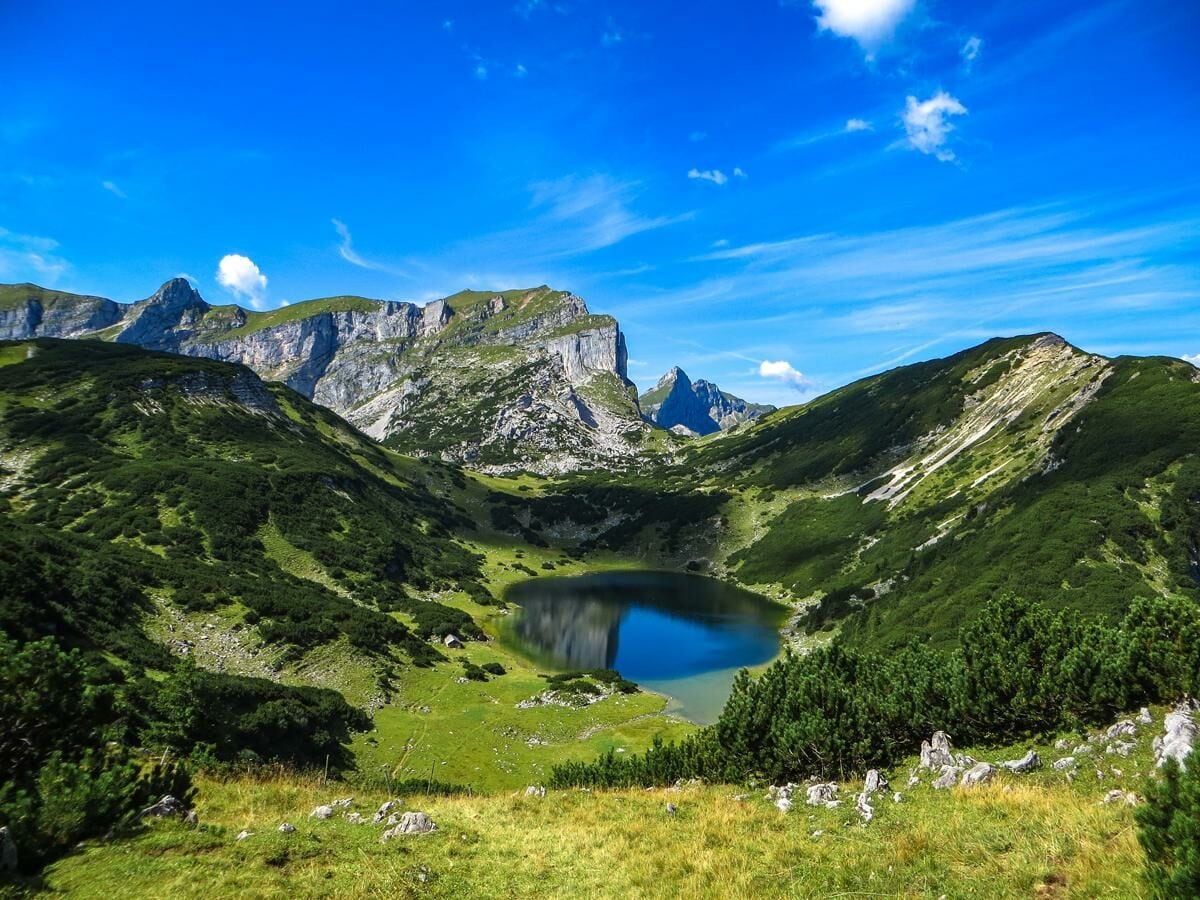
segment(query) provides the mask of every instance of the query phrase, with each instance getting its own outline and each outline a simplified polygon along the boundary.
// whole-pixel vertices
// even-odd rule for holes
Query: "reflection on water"
[[[627,678],[674,697],[674,708],[695,721],[712,721],[726,698],[736,669],[765,662],[779,652],[778,628],[785,611],[758,596],[712,579],[664,573],[608,572],[573,578],[537,578],[512,586],[505,598],[521,606],[511,634],[527,650],[565,669],[614,668]]]

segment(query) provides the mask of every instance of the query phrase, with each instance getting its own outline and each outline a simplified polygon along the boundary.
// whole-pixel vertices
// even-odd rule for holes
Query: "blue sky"
[[[19,52],[0,57],[0,281],[28,281],[128,300],[144,298],[172,274],[187,273],[208,300],[267,307],[341,292],[420,301],[459,290],[552,284],[584,295],[593,310],[617,315],[628,335],[632,377],[645,389],[673,363],[751,399],[787,404],[894,365],[952,352],[993,335],[1053,330],[1094,352],[1200,356],[1200,4],[1178,0],[1013,3],[922,0],[745,0],[741,3],[536,0],[263,6],[217,3],[0,3],[0,31]]]

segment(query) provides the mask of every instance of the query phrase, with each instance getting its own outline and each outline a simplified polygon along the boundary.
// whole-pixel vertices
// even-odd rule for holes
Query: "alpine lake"
[[[502,636],[504,642],[531,660],[565,670],[613,669],[644,688],[669,697],[668,711],[699,724],[710,724],[718,718],[739,669],[760,665],[773,659],[780,651],[780,628],[790,611],[760,596],[712,578],[672,573],[640,571],[610,571],[571,577],[538,577],[510,586],[504,598],[519,607]]]

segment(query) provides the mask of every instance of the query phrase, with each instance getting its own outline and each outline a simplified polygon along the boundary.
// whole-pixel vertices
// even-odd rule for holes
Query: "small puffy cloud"
[[[722,238],[714,241],[711,245],[712,248],[721,248],[729,246],[730,242],[727,238]]]
[[[801,389],[807,386],[808,382],[804,375],[793,367],[788,361],[783,360],[773,361],[763,360],[759,367],[759,376],[763,378],[775,379],[797,389]]]
[[[873,131],[873,126],[869,121],[859,118],[849,118],[845,125],[845,132],[850,133],[866,131]]]
[[[474,74],[475,78],[482,81],[488,79],[488,67],[483,63],[477,63],[474,69]]]
[[[735,178],[748,178],[747,174],[744,170],[739,167],[735,167],[732,173]]]
[[[979,55],[983,46],[983,42],[981,38],[977,36],[971,36],[960,49],[960,55],[967,66],[969,68]]]
[[[817,12],[817,23],[819,28],[857,41],[870,57],[876,50],[890,39],[900,23],[914,8],[916,0],[814,0],[813,4]]]
[[[125,200],[127,197],[126,193],[114,182],[110,180],[106,180],[101,183],[102,188],[117,197]]]
[[[946,146],[949,133],[955,128],[948,120],[948,116],[966,115],[968,110],[959,100],[944,91],[940,91],[932,97],[920,102],[913,96],[908,96],[902,119],[906,131],[908,146],[924,154],[931,155],[942,161],[953,161],[956,155]]]
[[[523,78],[527,75],[528,71],[526,67],[522,64],[518,63],[514,69],[514,76],[518,78]]]
[[[1200,352],[1198,354],[1189,356],[1189,355],[1184,354],[1181,358],[1198,368],[1200,368]]]
[[[442,28],[447,32],[452,32],[454,29],[454,21],[451,19],[445,19],[442,24]]]
[[[244,255],[236,254],[228,254],[220,260],[217,272],[217,281],[237,297],[247,299],[254,308],[263,308],[268,280],[253,261]]]
[[[696,168],[692,168],[687,174],[688,179],[708,181],[718,186],[726,184],[728,180],[728,176],[718,169],[708,170],[700,170]]]

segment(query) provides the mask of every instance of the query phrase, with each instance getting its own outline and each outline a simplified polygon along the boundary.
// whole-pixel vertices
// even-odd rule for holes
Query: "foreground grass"
[[[405,807],[426,811],[438,824],[438,832],[380,843],[381,826],[307,819],[309,811],[346,791],[296,779],[203,781],[198,810],[205,827],[197,832],[172,823],[155,825],[129,841],[91,844],[46,872],[45,887],[79,897],[316,897],[750,897],[902,896],[907,897],[1142,896],[1137,874],[1141,864],[1131,808],[1096,803],[1096,789],[1013,777],[983,788],[938,793],[923,785],[906,794],[903,803],[879,800],[877,819],[864,827],[852,808],[776,810],[758,791],[740,801],[732,788],[723,786],[623,792],[551,792],[544,798],[517,795],[405,799]],[[387,795],[356,796],[354,808],[369,814]],[[298,829],[285,836],[276,829],[286,819]],[[234,837],[242,828],[255,833],[239,843]],[[675,817],[665,812],[668,801],[679,808]]]

